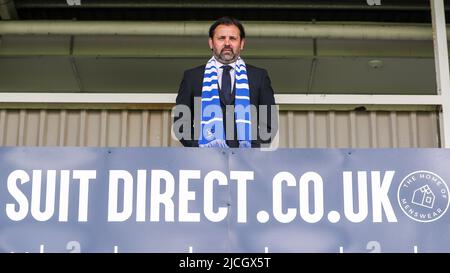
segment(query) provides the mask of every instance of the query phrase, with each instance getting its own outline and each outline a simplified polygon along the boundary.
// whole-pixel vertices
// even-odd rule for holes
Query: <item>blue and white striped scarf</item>
[[[225,137],[223,118],[220,102],[220,98],[218,88],[218,69],[216,65],[216,61],[213,56],[208,62],[205,68],[202,90],[201,111],[201,129],[199,141],[199,146],[203,147],[212,141],[218,140],[224,143]],[[246,66],[242,58],[236,59],[235,73],[235,117],[237,136],[241,147],[251,147],[251,118],[250,103],[248,79],[247,75]]]

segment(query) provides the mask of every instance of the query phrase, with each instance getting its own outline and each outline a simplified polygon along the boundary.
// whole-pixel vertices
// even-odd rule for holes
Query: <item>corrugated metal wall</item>
[[[171,119],[169,110],[45,110],[24,109],[20,110],[2,109],[0,113],[0,146],[86,146],[103,147],[108,146],[115,147],[148,146],[158,147],[163,146],[182,146],[171,137]],[[280,115],[280,130],[279,141],[280,147],[320,147],[339,148],[418,147],[439,147],[438,116],[436,112],[424,111],[365,111],[361,112],[349,111],[283,111]]]

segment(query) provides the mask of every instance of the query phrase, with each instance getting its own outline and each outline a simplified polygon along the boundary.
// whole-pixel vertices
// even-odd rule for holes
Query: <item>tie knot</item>
[[[233,68],[229,65],[224,65],[220,67],[225,71],[223,72],[228,72]]]

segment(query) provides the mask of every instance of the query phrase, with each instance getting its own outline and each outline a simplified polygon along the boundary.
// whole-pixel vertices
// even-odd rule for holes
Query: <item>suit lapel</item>
[[[252,66],[247,66],[247,74],[249,85],[250,104],[253,105],[258,105],[258,93],[255,82],[254,71],[251,67]]]
[[[203,81],[205,66],[200,66],[202,67],[199,67],[195,74],[196,78],[196,79],[194,82],[195,86],[194,87],[194,97],[202,97],[202,91]]]

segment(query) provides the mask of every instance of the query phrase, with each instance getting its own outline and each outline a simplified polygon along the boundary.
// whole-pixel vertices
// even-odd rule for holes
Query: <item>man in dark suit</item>
[[[219,96],[223,119],[223,128],[227,137],[222,142],[215,140],[209,142],[204,145],[200,144],[200,147],[251,147],[261,147],[261,144],[269,144],[278,130],[277,122],[278,118],[278,113],[275,103],[274,94],[268,74],[266,70],[244,63],[240,56],[240,52],[244,49],[245,41],[245,29],[238,20],[228,17],[222,17],[210,26],[208,44],[214,55],[206,66],[202,65],[185,71],[181,82],[176,100],[176,107],[184,106],[184,110],[189,110],[189,115],[184,111],[178,111],[179,113],[174,115],[174,133],[183,145],[189,147],[199,147],[198,136],[201,124],[206,123],[199,117],[195,117],[194,112],[198,112],[204,104],[196,103],[194,98],[198,98],[197,102],[206,98],[202,95],[204,91],[212,91],[206,86],[210,79],[205,77],[210,71],[214,71],[211,82],[216,81],[218,96],[212,96],[209,101],[216,99],[219,105]],[[235,122],[239,122],[237,115],[231,106],[237,105],[236,98],[240,99],[244,96],[236,96],[236,91],[242,86],[247,89],[250,106],[255,106],[252,111],[250,124],[252,128],[252,137],[247,146],[238,135]],[[242,75],[240,69],[243,65],[246,75]]]

